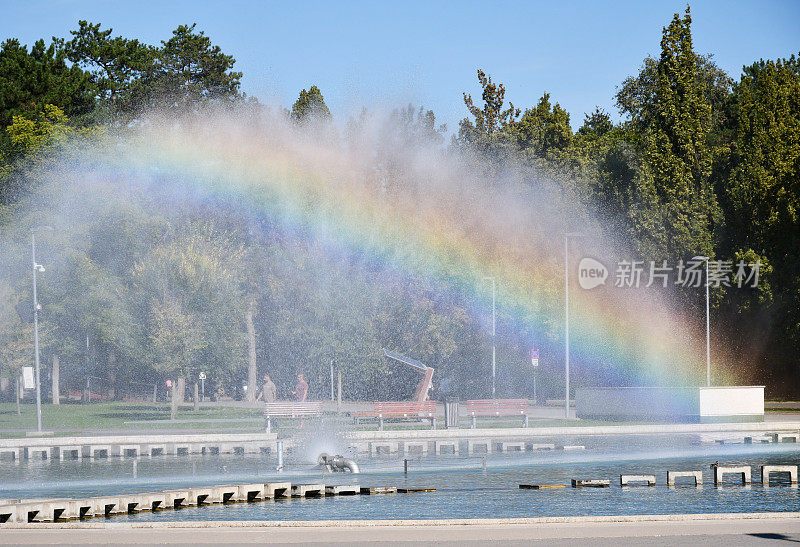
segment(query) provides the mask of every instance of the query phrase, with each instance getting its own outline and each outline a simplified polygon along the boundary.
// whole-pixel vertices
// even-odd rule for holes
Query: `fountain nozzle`
[[[331,456],[326,453],[321,453],[318,458],[317,463],[331,472],[344,472],[359,473],[360,471],[356,462],[340,455]]]

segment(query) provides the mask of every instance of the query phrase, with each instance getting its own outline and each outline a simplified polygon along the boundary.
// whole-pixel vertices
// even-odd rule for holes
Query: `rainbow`
[[[332,252],[363,256],[391,271],[426,279],[440,291],[450,291],[469,303],[473,313],[486,315],[491,309],[491,290],[484,277],[494,276],[497,288],[497,307],[530,343],[550,347],[541,359],[562,362],[563,286],[563,233],[569,229],[563,202],[551,207],[537,191],[516,183],[494,188],[471,173],[459,159],[439,159],[427,163],[411,152],[399,158],[407,162],[397,180],[377,181],[370,158],[375,149],[350,154],[343,144],[325,145],[278,123],[264,130],[218,122],[186,128],[163,128],[157,124],[121,138],[108,138],[102,152],[92,151],[91,168],[95,177],[109,176],[134,182],[162,177],[180,181],[174,190],[176,202],[190,194],[199,199],[232,203],[324,244]],[[571,284],[571,358],[574,370],[601,383],[622,382],[632,385],[696,385],[704,375],[704,339],[692,321],[670,309],[669,295],[643,289],[585,291]],[[600,252],[608,247],[586,214],[574,215],[589,223],[588,235],[579,245],[583,251]],[[715,361],[715,382],[732,382],[735,375],[723,358]],[[527,210],[521,204],[543,203],[540,210]],[[579,250],[569,260],[577,267]]]

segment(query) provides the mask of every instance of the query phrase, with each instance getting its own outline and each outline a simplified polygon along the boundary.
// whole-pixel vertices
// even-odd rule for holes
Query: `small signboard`
[[[35,389],[34,369],[33,367],[23,367],[23,385],[24,389]]]
[[[198,377],[200,380],[204,380],[206,379],[206,375],[205,372],[200,372]]]
[[[538,349],[532,349],[531,352],[531,362],[533,367],[538,367],[539,361],[539,353],[540,353]]]

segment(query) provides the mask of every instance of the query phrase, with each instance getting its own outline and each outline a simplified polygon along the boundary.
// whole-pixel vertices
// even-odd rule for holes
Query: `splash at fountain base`
[[[726,386],[722,387],[612,387],[580,388],[576,390],[575,399],[576,414],[578,418],[617,421],[670,421],[696,423],[723,422],[758,422],[764,420],[764,386]]]

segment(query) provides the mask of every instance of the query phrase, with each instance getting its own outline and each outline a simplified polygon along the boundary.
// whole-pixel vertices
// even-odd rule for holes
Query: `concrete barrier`
[[[592,487],[599,488],[610,487],[610,480],[606,479],[572,479],[571,484],[573,488],[584,487]]]
[[[714,484],[717,486],[723,483],[724,474],[733,474],[741,476],[742,484],[750,485],[751,481],[751,466],[722,466],[717,465],[713,466],[714,474]]]
[[[264,483],[253,483],[247,484],[238,485],[237,492],[237,500],[243,502],[250,502],[263,500],[265,498],[264,491],[265,487]]]
[[[264,483],[264,495],[267,499],[290,498],[292,495],[292,482],[275,482],[273,483]]]
[[[686,477],[694,479],[694,483],[696,486],[700,486],[703,484],[703,480],[702,471],[667,471],[667,482],[668,486],[675,486],[676,479],[681,478],[686,478]]]
[[[489,439],[470,439],[467,441],[468,449],[468,454],[472,455],[478,453],[492,453],[492,441]],[[484,447],[480,450],[476,450],[476,447]]]
[[[189,495],[188,490],[177,489],[175,490],[168,490],[163,492],[165,499],[164,503],[166,508],[179,509],[180,507],[189,505]]]
[[[220,485],[211,487],[211,497],[210,501],[213,503],[229,503],[238,501],[239,490],[237,485]]]
[[[398,493],[398,489],[395,487],[360,487],[360,494],[365,495],[387,494]]]
[[[656,478],[655,475],[620,475],[620,486],[627,486],[631,483],[646,483],[647,486],[655,486],[656,482]]]
[[[459,453],[459,440],[435,440],[434,443],[434,452],[436,455],[440,455],[444,453],[442,450],[444,448],[452,449],[451,453],[455,455]]]
[[[342,495],[356,495],[360,493],[360,489],[358,485],[335,485],[331,486],[325,486],[325,496]]]
[[[761,477],[763,485],[768,485],[770,481],[770,475],[773,473],[788,473],[790,477],[790,483],[794,485],[798,484],[798,465],[761,465]]]
[[[375,441],[369,443],[369,451],[371,457],[382,455],[398,454],[399,450],[399,442],[385,441]]]
[[[531,443],[529,446],[531,451],[536,451],[555,450],[555,444],[551,443]]]
[[[499,450],[502,452],[525,452],[525,442],[513,441],[501,441],[498,445]]]
[[[404,443],[404,450],[405,454],[410,456],[415,455],[423,455],[427,454],[428,450],[428,441],[408,441]]]
[[[292,497],[321,497],[325,496],[325,484],[292,484]]]

